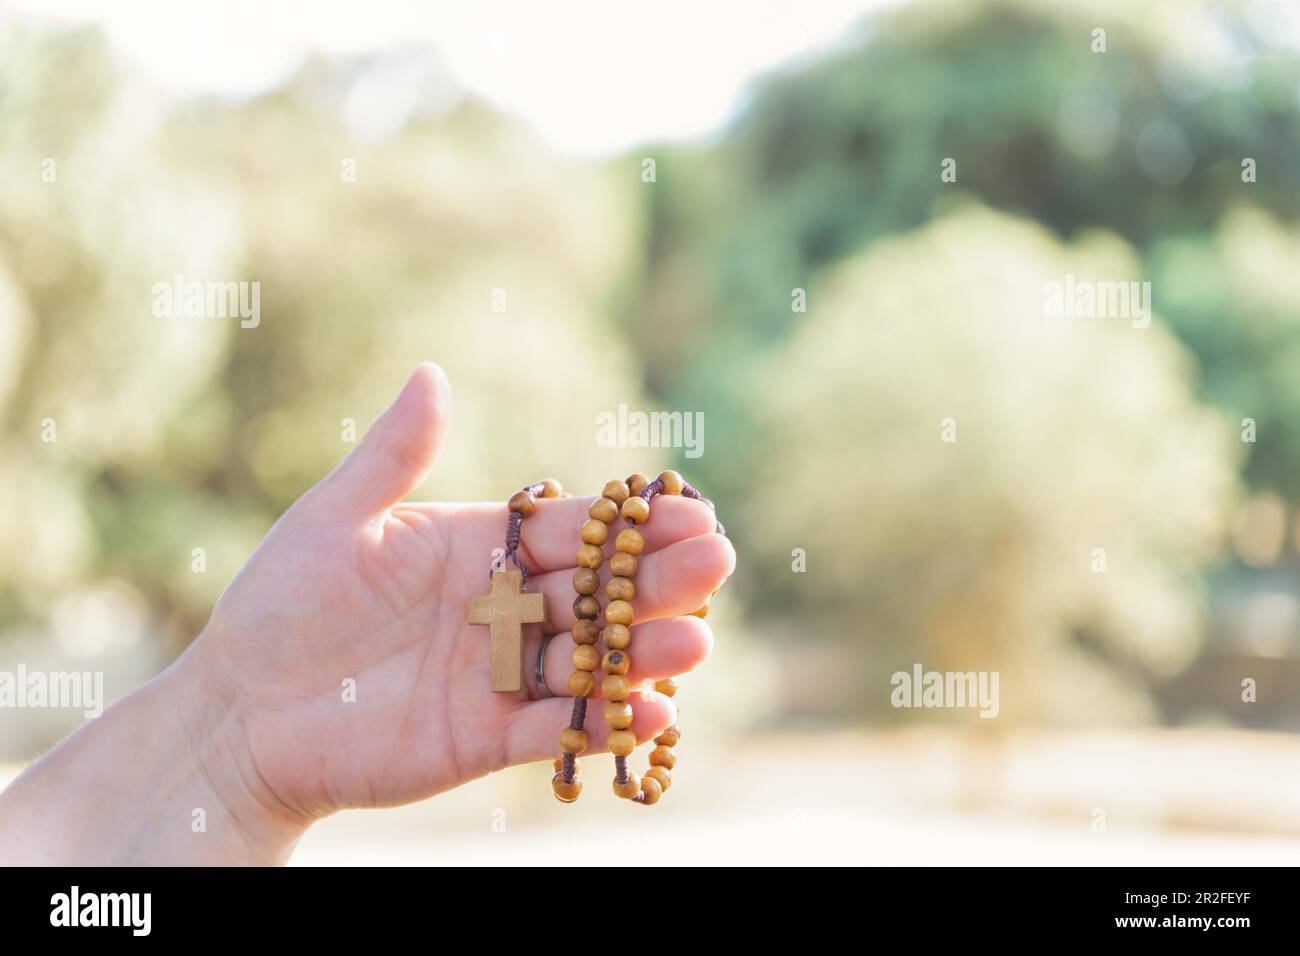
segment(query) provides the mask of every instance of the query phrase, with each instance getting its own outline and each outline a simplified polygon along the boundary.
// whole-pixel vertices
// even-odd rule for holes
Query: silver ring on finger
[[[550,690],[545,677],[545,655],[550,642],[556,636],[552,634],[543,637],[540,643],[535,663],[535,682],[538,689],[538,700],[546,699],[555,696]]]

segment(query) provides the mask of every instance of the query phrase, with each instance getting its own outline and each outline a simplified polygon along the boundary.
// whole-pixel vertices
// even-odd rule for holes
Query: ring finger
[[[692,670],[708,656],[712,648],[713,638],[711,630],[704,620],[689,616],[656,620],[631,627],[632,638],[626,652],[631,659],[631,666],[626,676],[634,688],[646,680],[658,680]],[[572,696],[566,683],[574,670],[573,654],[575,646],[568,632],[560,632],[547,644],[543,667],[547,688],[553,696]],[[542,639],[538,633],[525,640],[525,685],[533,698],[539,697],[535,674],[538,649]],[[604,672],[598,669],[594,673],[597,683],[597,697]],[[606,647],[598,643],[596,649],[603,657]]]

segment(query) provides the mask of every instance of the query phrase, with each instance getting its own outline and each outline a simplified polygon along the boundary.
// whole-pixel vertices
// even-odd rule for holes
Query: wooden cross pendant
[[[522,625],[526,623],[539,623],[545,619],[545,599],[542,593],[521,593],[522,577],[518,569],[492,572],[490,593],[470,598],[467,621],[472,624],[488,624],[490,629],[491,690],[496,691],[519,691],[522,686]]]

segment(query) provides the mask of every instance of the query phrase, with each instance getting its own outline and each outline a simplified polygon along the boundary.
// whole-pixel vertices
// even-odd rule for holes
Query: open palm
[[[351,455],[284,514],[222,596],[194,652],[203,656],[214,691],[237,706],[254,774],[277,804],[291,813],[313,818],[343,807],[392,805],[420,799],[503,767],[558,755],[558,734],[569,720],[569,698],[539,700],[531,668],[543,633],[566,632],[571,626],[577,532],[592,498],[543,499],[525,525],[520,556],[530,571],[529,589],[546,594],[547,620],[525,629],[525,687],[517,694],[490,691],[488,629],[466,623],[468,599],[487,590],[493,550],[503,544],[506,513],[504,505],[400,503],[429,473],[448,423],[451,390],[438,366],[424,364]],[[681,497],[659,497],[644,532],[647,544],[638,575],[631,675],[634,684],[689,671],[709,654],[712,639],[707,623],[688,614],[704,604],[734,569],[734,554],[707,505]],[[675,719],[671,700],[651,691],[633,696],[637,741],[651,738]],[[573,643],[566,638],[550,642],[544,662],[550,692],[565,695]],[[589,720],[592,750],[604,749],[605,729]]]

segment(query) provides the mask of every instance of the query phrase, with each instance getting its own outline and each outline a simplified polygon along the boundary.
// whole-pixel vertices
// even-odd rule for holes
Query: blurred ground
[[[344,813],[312,829],[293,860],[296,865],[367,864],[551,865],[576,859],[604,860],[616,832],[620,857],[641,857],[658,865],[761,864],[1000,865],[1026,864],[1143,865],[1277,865],[1294,863],[1300,852],[1300,741],[1281,735],[1191,731],[1018,736],[1001,744],[980,743],[962,735],[934,731],[887,735],[780,736],[702,752],[683,739],[679,779],[666,800],[652,810],[622,805],[609,791],[609,757],[586,760],[584,796],[577,806],[565,807],[550,798],[546,765],[518,768],[406,809]],[[1094,809],[1105,810],[1105,832],[1093,832]]]
[[[997,744],[937,729],[889,735],[850,733],[819,736],[774,736],[726,747],[682,742],[680,773],[668,799],[652,810],[622,805],[608,790],[609,757],[589,758],[583,772],[586,789],[578,806],[562,806],[550,797],[547,765],[538,764],[497,774],[431,800],[395,810],[344,812],[312,828],[293,858],[294,865],[543,865],[608,858],[611,834],[617,834],[619,859],[642,857],[656,865],[740,864],[1025,865],[1290,865],[1300,854],[1300,740],[1277,734],[1188,730],[1016,736]],[[1097,809],[1105,812],[1105,831],[1093,831]],[[19,769],[9,764],[0,779],[5,784]]]

